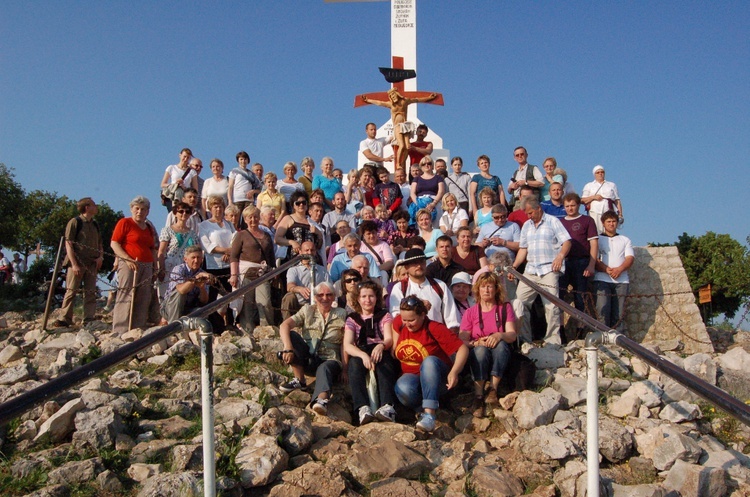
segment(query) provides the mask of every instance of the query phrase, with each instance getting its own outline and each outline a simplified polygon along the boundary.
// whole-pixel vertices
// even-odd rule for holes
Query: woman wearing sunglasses
[[[320,415],[327,415],[327,408],[333,383],[342,371],[342,346],[346,316],[346,312],[340,308],[332,307],[335,295],[333,286],[328,282],[323,282],[314,287],[315,305],[307,304],[298,312],[283,322],[279,330],[284,349],[277,353],[277,357],[292,368],[294,379],[280,386],[281,391],[287,393],[306,387],[305,375],[314,376],[316,380],[310,408]]]
[[[183,262],[184,253],[186,248],[193,245],[200,245],[198,233],[190,229],[187,225],[187,221],[191,216],[194,210],[186,202],[178,201],[173,204],[172,212],[176,218],[175,222],[162,228],[159,238],[160,243],[157,256],[159,263],[158,277],[161,282],[159,286],[159,296],[163,299],[168,289],[169,281],[167,275],[171,274],[173,268]]]
[[[340,295],[337,300],[337,306],[340,308],[345,309],[347,313],[353,312],[357,295],[357,284],[362,281],[362,276],[356,269],[347,269],[342,272],[340,287],[341,288]]]
[[[368,280],[357,284],[354,312],[349,314],[346,322],[344,340],[345,364],[348,356],[348,365],[349,383],[351,387],[354,411],[358,413],[360,426],[376,420],[395,422],[395,400],[394,385],[399,372],[399,365],[389,352],[393,344],[392,335],[392,316],[383,306],[382,287],[374,281]],[[369,371],[374,371],[377,379],[377,407],[374,414],[368,398],[366,381]]]
[[[292,212],[289,216],[285,216],[279,223],[274,239],[275,243],[279,246],[289,246],[285,260],[288,260],[297,255],[300,251],[301,244],[305,241],[312,241],[315,245],[317,251],[322,245],[322,235],[308,220],[307,214],[309,201],[306,192],[298,191],[291,195]]]
[[[406,406],[416,410],[421,407],[423,411],[416,425],[417,429],[427,432],[433,432],[436,422],[435,418],[441,395],[458,385],[459,376],[469,356],[469,348],[445,325],[428,319],[425,303],[412,294],[402,300],[399,307],[400,314],[394,319],[393,326],[395,346],[394,355],[401,363],[403,374],[396,382],[395,393],[399,401]]]

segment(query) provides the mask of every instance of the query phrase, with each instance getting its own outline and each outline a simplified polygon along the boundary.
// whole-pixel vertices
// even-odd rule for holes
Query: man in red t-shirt
[[[424,156],[432,154],[433,150],[433,143],[424,140],[429,131],[427,126],[421,123],[416,130],[416,139],[409,145],[409,152],[410,164],[419,164],[421,160]]]

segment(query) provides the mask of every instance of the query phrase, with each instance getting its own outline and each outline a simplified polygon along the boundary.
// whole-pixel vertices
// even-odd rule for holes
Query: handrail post
[[[50,280],[50,285],[43,318],[42,330],[46,331],[51,306],[51,302],[55,291],[57,277],[60,268],[62,251],[64,244],[65,238],[63,235],[60,240],[59,246],[56,257],[51,282]]]
[[[202,409],[203,457],[204,491],[204,497],[216,497],[215,446],[213,395],[213,352],[212,348],[213,332],[210,322],[204,318],[184,318],[180,321],[186,330],[199,330],[199,334],[201,346],[201,387]]]
[[[600,480],[599,467],[599,458],[598,395],[598,346],[601,341],[601,332],[593,332],[587,337],[585,348],[586,353],[587,393],[587,497],[599,497]]]

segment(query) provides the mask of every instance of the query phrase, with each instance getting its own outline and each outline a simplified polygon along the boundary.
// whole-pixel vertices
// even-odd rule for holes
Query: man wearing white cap
[[[601,215],[605,212],[610,211],[614,211],[618,214],[620,226],[624,222],[622,206],[617,187],[612,181],[605,181],[605,170],[602,165],[598,165],[593,168],[594,180],[584,186],[581,197],[581,201],[585,205],[587,210],[596,223],[598,233],[603,233],[604,229],[601,220]]]

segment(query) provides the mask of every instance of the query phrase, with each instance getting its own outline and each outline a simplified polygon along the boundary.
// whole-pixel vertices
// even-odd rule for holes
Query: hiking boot
[[[279,388],[283,393],[289,393],[295,390],[302,389],[306,388],[306,384],[304,380],[300,380],[295,377],[290,381],[281,385]]]
[[[473,417],[478,418],[483,418],[485,415],[485,408],[484,399],[481,397],[475,397],[472,404],[472,413]]]
[[[420,415],[419,419],[416,424],[416,428],[424,432],[430,432],[434,431],[436,423],[435,417],[431,414],[425,412]]]
[[[493,387],[492,389],[490,389],[485,398],[485,404],[490,405],[498,405],[499,401],[498,396],[496,391]]]
[[[62,319],[57,319],[53,324],[54,327],[72,327],[73,325]]]
[[[385,422],[395,422],[396,414],[395,410],[391,404],[385,404],[378,409],[375,414],[375,418],[380,421]]]
[[[316,413],[320,415],[326,416],[328,412],[327,406],[328,402],[328,399],[323,399],[317,398],[312,404],[312,410]]]
[[[359,426],[363,426],[375,420],[370,407],[365,405],[359,408]]]

